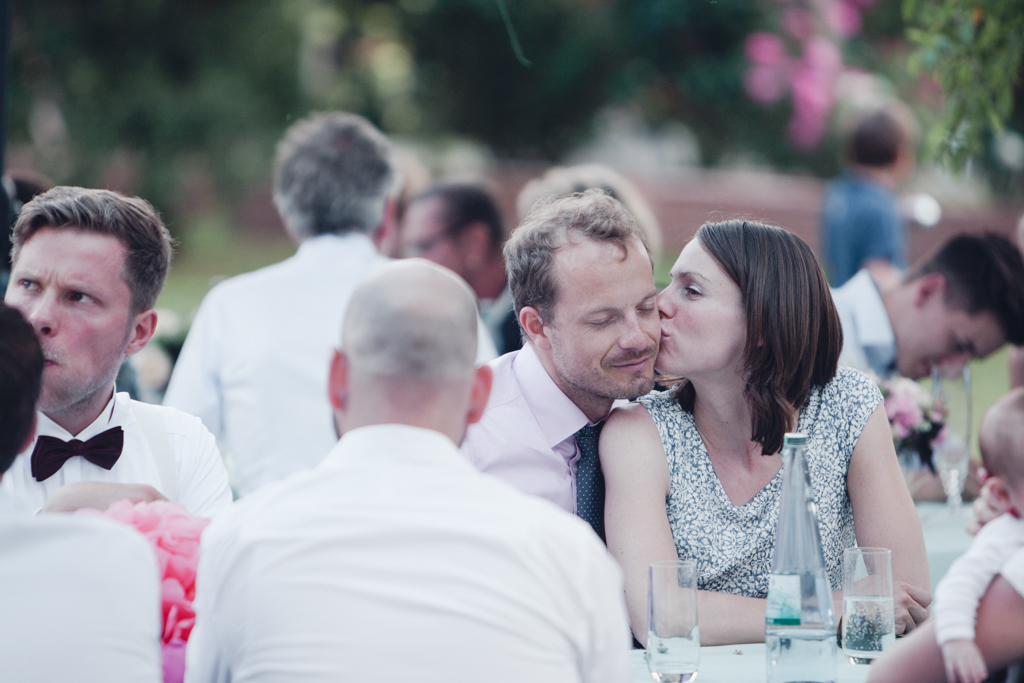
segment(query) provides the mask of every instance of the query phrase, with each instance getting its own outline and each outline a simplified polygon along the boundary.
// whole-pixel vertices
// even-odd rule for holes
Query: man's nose
[[[55,297],[48,294],[39,297],[28,306],[28,310],[22,309],[23,314],[28,322],[33,326],[37,334],[42,337],[48,337],[56,333],[58,325],[57,304]]]
[[[626,318],[624,331],[620,338],[619,343],[620,347],[624,349],[645,349],[650,346],[653,342],[651,338],[645,331],[638,316],[634,313]]]

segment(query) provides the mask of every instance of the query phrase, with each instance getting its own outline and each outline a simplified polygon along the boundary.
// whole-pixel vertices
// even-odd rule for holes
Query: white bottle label
[[[778,625],[799,626],[801,622],[801,577],[797,574],[772,574],[769,578],[766,612],[766,625]]]

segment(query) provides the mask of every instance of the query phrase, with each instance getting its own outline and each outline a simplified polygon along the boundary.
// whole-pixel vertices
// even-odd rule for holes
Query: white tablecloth
[[[764,644],[741,645],[710,647],[702,647],[698,672],[696,679],[700,683],[758,683],[766,680],[766,657]],[[838,683],[861,683],[867,679],[869,666],[849,664],[845,657],[839,655],[837,661]],[[632,650],[631,655],[631,673],[633,683],[651,683],[652,679],[646,664],[643,650]]]
[[[951,512],[944,503],[918,503],[916,507],[921,521],[927,553],[933,592],[937,583],[947,571],[954,560],[967,550],[973,537],[966,533],[964,529],[972,514],[970,505],[965,505],[955,512]]]

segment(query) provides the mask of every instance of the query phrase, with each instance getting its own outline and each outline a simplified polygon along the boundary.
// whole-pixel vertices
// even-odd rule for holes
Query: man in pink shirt
[[[588,521],[603,541],[604,483],[597,451],[599,431],[615,400],[636,398],[651,391],[660,330],[652,263],[646,240],[634,219],[619,202],[599,190],[590,190],[535,207],[510,237],[504,249],[509,286],[526,343],[521,351],[510,352],[490,363],[495,380],[485,413],[479,422],[470,426],[461,449],[481,471],[497,476],[522,491],[543,497]]]

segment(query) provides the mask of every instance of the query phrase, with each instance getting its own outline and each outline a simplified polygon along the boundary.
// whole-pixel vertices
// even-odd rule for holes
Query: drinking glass
[[[695,678],[698,670],[700,650],[699,630],[697,619],[697,582],[696,563],[692,560],[655,561],[649,565],[648,614],[648,637],[645,657],[653,679],[661,683],[687,683]]]
[[[852,664],[868,664],[895,642],[893,591],[891,569],[891,551],[885,548],[851,547],[844,550],[844,572],[842,632],[842,651]]]
[[[950,511],[957,512],[962,504],[962,494],[966,481],[969,459],[969,447],[972,419],[971,390],[971,372],[968,366],[948,368],[934,367],[932,374],[933,396],[937,402],[941,402],[947,412],[943,441],[934,445],[933,464],[940,477]]]

